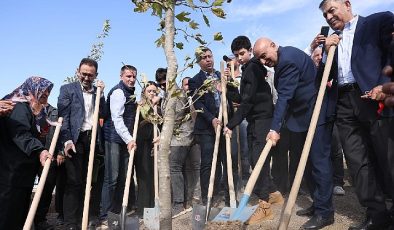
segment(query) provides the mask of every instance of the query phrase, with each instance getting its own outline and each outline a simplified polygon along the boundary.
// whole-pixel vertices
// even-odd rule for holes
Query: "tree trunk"
[[[175,83],[177,68],[177,62],[174,50],[174,37],[175,33],[174,20],[174,10],[175,6],[173,3],[172,7],[167,8],[165,14],[165,37],[164,50],[167,61],[167,94],[166,99],[167,103],[164,114],[164,120],[160,140],[160,146],[158,159],[159,179],[159,189],[160,211],[160,229],[167,230],[172,230],[172,216],[171,189],[170,176],[169,161],[170,145],[174,127],[175,117],[175,106],[176,98],[172,98],[171,96],[177,87]]]

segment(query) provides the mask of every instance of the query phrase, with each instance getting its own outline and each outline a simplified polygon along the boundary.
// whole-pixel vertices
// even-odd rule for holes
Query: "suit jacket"
[[[385,66],[392,37],[391,34],[394,30],[394,16],[392,12],[381,12],[365,17],[359,16],[354,36],[351,61],[351,68],[356,81],[363,93],[364,92],[370,90],[374,87],[389,81],[390,79],[382,74],[382,68]]]
[[[278,63],[275,67],[274,83],[278,93],[278,99],[275,107],[271,129],[279,132],[285,120],[288,129],[295,132],[303,132],[307,130],[309,126],[318,90],[315,83],[316,79],[317,70],[311,58],[301,50],[293,47],[279,47],[278,52]]]
[[[203,95],[195,102],[194,106],[196,110],[202,110],[203,112],[197,114],[194,129],[194,134],[205,134],[214,135],[215,133],[212,124],[212,120],[218,117],[219,111],[216,107],[214,95],[212,92],[208,92]],[[193,94],[195,90],[198,90],[207,78],[205,72],[201,70],[199,73],[189,80],[189,85],[191,94]],[[239,91],[234,87],[227,86],[227,95],[226,93],[228,104],[228,118],[230,119],[233,113],[233,107],[231,102],[232,96],[236,94],[235,91]],[[216,75],[220,77],[220,72],[216,71]]]
[[[36,121],[28,103],[17,103],[9,116],[0,118],[0,180],[0,184],[17,187],[33,187],[35,176],[37,175],[40,163],[39,160],[39,155],[44,148],[44,147],[40,140],[38,139],[39,135],[36,125]]]
[[[81,85],[79,81],[71,83],[61,86],[59,95],[58,100],[58,111],[59,117],[63,117],[63,124],[61,130],[61,143],[64,144],[68,140],[72,140],[74,144],[77,142],[82,126],[85,115],[84,102],[82,89]],[[99,117],[104,118],[105,116],[105,99],[103,94],[100,99]],[[97,139],[100,148],[102,143],[101,139],[102,137],[100,127],[98,124]],[[93,97],[92,96],[93,103],[93,107],[95,104],[95,100],[97,88],[94,86]]]

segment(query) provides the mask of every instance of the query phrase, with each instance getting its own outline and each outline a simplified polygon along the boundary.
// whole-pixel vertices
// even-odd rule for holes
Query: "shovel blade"
[[[236,210],[236,208],[224,207],[220,212],[213,220],[214,222],[218,222],[235,221],[237,220],[243,223],[247,221],[256,210],[258,207],[258,205],[254,205],[256,206],[246,207],[243,209],[241,214],[235,219],[232,218],[232,217]]]
[[[111,230],[120,230],[122,229],[121,224],[121,214],[116,214],[112,212],[108,212],[108,228]],[[131,217],[125,216],[125,224],[124,229],[131,230],[135,230],[139,229],[139,221],[138,217]]]
[[[145,227],[146,227],[151,230],[159,230],[160,226],[160,212],[158,207],[154,207],[156,208],[145,208],[143,218]]]
[[[195,204],[193,205],[192,218],[192,229],[195,230],[203,230],[205,226],[206,206],[198,205],[199,204]],[[219,214],[220,210],[219,208],[211,208],[211,210],[209,216],[208,221],[211,221],[215,216]]]

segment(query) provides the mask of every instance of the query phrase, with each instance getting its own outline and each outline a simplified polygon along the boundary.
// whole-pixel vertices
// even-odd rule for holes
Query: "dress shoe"
[[[296,213],[296,215],[301,216],[313,216],[314,214],[314,208],[315,207],[311,206],[305,209],[298,210]]]
[[[350,230],[382,230],[387,229],[390,225],[390,223],[380,223],[378,224],[373,222],[371,218],[367,218],[361,225],[357,226],[351,226],[347,229]]]
[[[328,217],[324,217],[320,215],[315,215],[309,220],[300,227],[303,229],[321,229],[326,226],[330,225],[334,223],[334,216],[333,214]]]

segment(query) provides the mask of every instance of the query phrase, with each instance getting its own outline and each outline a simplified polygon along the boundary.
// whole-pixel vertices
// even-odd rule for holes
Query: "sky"
[[[92,45],[97,42],[96,36],[101,33],[103,22],[108,19],[111,26],[108,37],[104,41],[103,56],[99,63],[98,78],[104,81],[106,86],[105,93],[120,81],[119,73],[122,63],[130,64],[138,68],[138,78],[143,72],[149,79],[153,81],[155,70],[160,67],[166,67],[166,61],[163,48],[157,48],[154,42],[161,34],[157,30],[159,21],[157,17],[151,16],[150,12],[142,14],[133,12],[134,5],[128,0],[57,0],[53,1],[43,0],[0,0],[0,97],[5,96],[22,83],[30,76],[42,76],[55,83],[48,102],[56,106],[59,89],[66,77],[73,76],[81,59],[89,54]],[[294,46],[301,49],[306,48],[326,23],[318,7],[320,0],[235,0],[224,6],[227,16],[225,20],[217,18],[210,13],[206,13],[210,21],[211,26],[207,28],[202,21],[201,15],[196,12],[191,15],[201,26],[196,33],[201,33],[210,44],[215,60],[215,65],[218,70],[223,56],[230,54],[231,41],[238,35],[247,35],[253,43],[259,37],[269,37],[281,46]],[[394,11],[394,0],[352,0],[353,14],[364,16],[381,11]],[[183,67],[185,56],[193,57],[195,48],[200,44],[190,41],[184,43],[184,50],[176,50],[179,68]],[[200,69],[196,66],[184,72],[182,76],[194,76]],[[213,34],[217,32],[221,32],[224,38],[222,42],[213,42]]]

